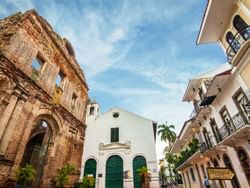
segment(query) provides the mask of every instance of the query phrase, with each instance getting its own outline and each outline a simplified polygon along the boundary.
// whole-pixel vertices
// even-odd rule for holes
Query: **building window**
[[[194,173],[193,168],[190,168],[190,171],[193,182],[195,182],[195,177]]]
[[[111,142],[119,142],[119,128],[111,128]]]
[[[236,29],[246,41],[248,39],[250,38],[250,28],[246,22],[238,15],[236,15],[233,20],[233,25]]]
[[[41,69],[41,68],[45,62],[39,55],[37,57],[32,60],[32,68],[36,70],[36,71],[40,71]]]
[[[72,95],[72,99],[71,104],[72,109],[75,109],[76,106],[77,96],[74,92]]]
[[[236,53],[239,49],[241,45],[239,41],[236,39],[235,38],[233,34],[231,33],[233,32],[228,31],[230,32],[227,32],[226,36],[226,40],[231,48],[232,48],[233,52]]]
[[[250,160],[248,156],[246,151],[244,149],[240,148],[237,151],[238,156],[241,164],[242,169],[243,169],[248,181],[248,182],[250,186],[250,175],[249,164]]]
[[[234,127],[233,123],[231,119],[231,117],[226,107],[225,106],[220,110],[220,114],[225,126],[227,133],[225,134],[229,134],[234,131],[235,128]],[[223,138],[228,135],[222,135]]]
[[[250,118],[249,119],[250,115],[249,112],[247,110],[246,106],[248,102],[248,100],[245,94],[241,88],[234,94],[233,99],[240,113],[240,115],[243,115],[244,120],[247,122]]]
[[[214,118],[210,118],[210,122],[209,123],[213,132],[214,135],[217,143],[219,143],[222,139],[218,128],[216,122]]]
[[[91,106],[89,111],[89,115],[94,115],[94,110],[95,110],[94,106]]]
[[[118,118],[119,117],[119,113],[118,112],[114,112],[113,114],[113,118]]]
[[[64,73],[61,71],[60,70],[56,78],[56,86],[59,87],[60,87],[60,86],[62,82],[65,77]]]

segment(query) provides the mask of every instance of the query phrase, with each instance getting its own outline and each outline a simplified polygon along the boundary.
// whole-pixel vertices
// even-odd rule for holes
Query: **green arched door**
[[[95,159],[88,159],[85,164],[84,172],[84,176],[88,175],[92,175],[91,174],[95,177],[96,177],[96,164],[97,164]]]
[[[141,186],[141,182],[140,180],[139,173],[136,171],[140,168],[144,166],[147,167],[146,160],[143,156],[136,156],[133,161],[133,174],[134,188],[140,188]]]
[[[114,155],[116,156],[112,156],[107,160],[106,165],[106,177],[105,188],[123,188],[123,162],[121,158],[121,157]]]

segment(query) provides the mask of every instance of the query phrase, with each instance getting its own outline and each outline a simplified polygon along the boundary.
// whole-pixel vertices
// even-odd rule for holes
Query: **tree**
[[[69,164],[66,165],[62,167],[62,168],[58,170],[58,172],[55,178],[56,187],[63,188],[65,185],[66,184],[68,183],[68,176],[75,171],[75,167]]]
[[[26,166],[22,168],[19,168],[17,171],[17,184],[21,185],[24,188],[28,187],[29,186],[33,183],[35,179],[36,171],[33,167],[32,165],[28,164],[26,164]]]
[[[142,167],[138,169],[137,168],[138,175],[139,173],[140,180],[142,184],[142,186],[141,184],[142,188],[147,188],[149,187],[149,183],[151,175],[149,172],[148,168],[145,166]]]
[[[167,121],[166,124],[159,125],[158,128],[158,135],[162,136],[161,137],[161,140],[167,142],[165,141],[174,142],[176,138],[176,133],[172,130],[170,129],[175,129],[175,126],[173,125],[167,125]]]
[[[165,157],[166,161],[170,164],[175,164],[177,160],[177,156],[169,152],[168,151],[165,155]]]

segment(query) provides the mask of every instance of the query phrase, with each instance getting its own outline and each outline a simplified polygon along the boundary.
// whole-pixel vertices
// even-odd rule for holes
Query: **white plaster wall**
[[[123,171],[129,170],[132,178],[133,174],[133,161],[134,157],[140,155],[145,157],[147,163],[147,167],[151,170],[152,178],[156,180],[151,186],[152,188],[159,187],[157,165],[157,161],[155,147],[155,143],[153,129],[153,123],[152,121],[134,114],[126,111],[119,108],[113,108],[102,115],[99,116],[97,111],[95,111],[95,115],[89,115],[87,110],[87,115],[86,122],[87,126],[85,139],[84,150],[82,161],[81,177],[83,176],[83,172],[85,163],[87,159],[92,158],[96,159],[97,163],[97,175],[102,173],[103,177],[99,179],[99,188],[105,187],[105,172],[106,162],[109,157],[113,155],[119,155],[123,160]],[[115,127],[119,127],[119,143],[125,144],[126,142],[131,144],[131,150],[121,149],[113,149],[102,151],[99,150],[99,144],[103,143],[104,145],[112,143],[110,141],[111,129]],[[133,187],[133,179],[124,180],[124,187]],[[119,117],[114,119],[113,114],[114,112],[119,112]],[[98,109],[98,104],[94,106]],[[88,106],[89,111],[90,106]]]

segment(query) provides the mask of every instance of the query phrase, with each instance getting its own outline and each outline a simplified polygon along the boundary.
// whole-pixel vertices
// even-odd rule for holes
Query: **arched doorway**
[[[142,167],[144,166],[147,167],[146,160],[143,156],[136,156],[133,160],[133,176],[134,188],[139,188],[141,187],[141,183],[138,171],[137,170]]]
[[[116,155],[114,155],[109,158],[106,163],[106,175],[105,188],[123,188],[123,162],[122,158]]]
[[[97,164],[95,159],[88,159],[85,164],[84,171],[84,176],[91,175],[93,175],[94,178],[96,178],[96,166]]]
[[[247,179],[248,181],[249,186],[250,184],[250,172],[249,165],[250,161],[248,156],[244,149],[240,148],[237,151],[238,156],[241,164],[242,169],[243,169]]]
[[[239,183],[237,179],[236,174],[233,168],[231,161],[228,156],[229,155],[224,154],[223,156],[223,160],[226,167],[229,169],[235,174],[232,180],[231,181],[233,188],[240,188]]]
[[[32,187],[39,187],[40,182],[43,174],[44,165],[45,165],[47,159],[47,155],[50,141],[52,137],[52,132],[51,130],[48,122],[44,120],[39,120],[35,125],[35,126],[31,132],[28,143],[26,145],[24,154],[22,159],[21,166],[23,167],[27,164],[29,164],[33,166],[33,167],[36,171],[36,175],[35,180]]]

